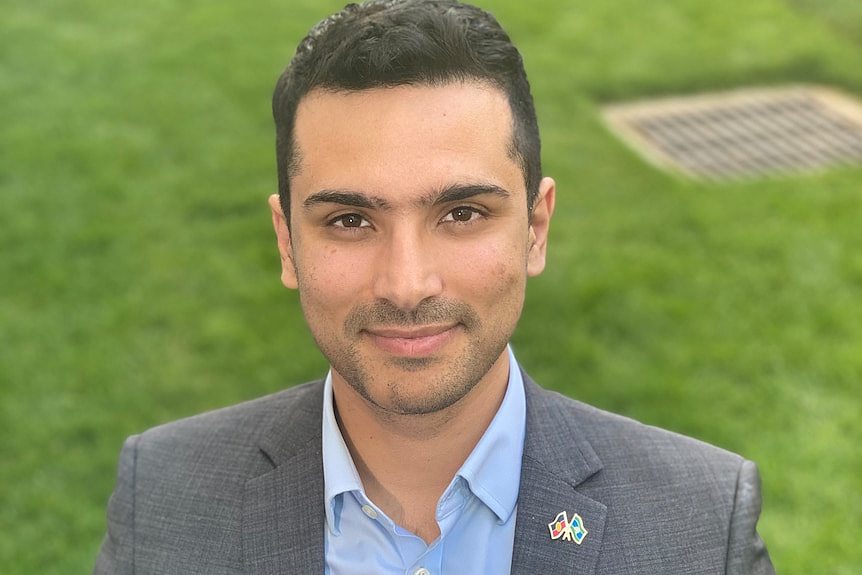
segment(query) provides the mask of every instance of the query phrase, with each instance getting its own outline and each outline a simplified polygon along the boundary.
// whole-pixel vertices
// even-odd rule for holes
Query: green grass
[[[269,97],[274,81],[302,34],[336,2],[128,2],[12,0],[0,22],[0,482],[0,563],[6,573],[62,574],[89,571],[104,528],[104,506],[112,488],[118,451],[124,437],[158,423],[250,398],[322,375],[325,365],[305,329],[294,294],[281,289],[265,197],[275,188]],[[521,361],[538,381],[583,400],[735,450],[760,463],[766,504],[760,527],[780,574],[862,572],[862,434],[859,423],[862,368],[862,169],[734,185],[699,185],[657,172],[609,135],[597,117],[598,106],[607,101],[755,84],[830,83],[862,96],[862,15],[855,0],[820,2],[804,0],[667,0],[649,5],[633,0],[482,2],[505,24],[524,53],[542,122],[545,170],[559,181],[558,210],[553,225],[549,269],[530,284],[526,312],[514,342]]]

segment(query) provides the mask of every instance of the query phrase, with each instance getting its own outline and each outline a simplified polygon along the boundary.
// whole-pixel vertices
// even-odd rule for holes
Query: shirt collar
[[[514,510],[519,489],[521,464],[526,424],[526,405],[523,381],[519,366],[509,345],[509,375],[507,389],[500,407],[482,437],[459,470],[443,497],[451,491],[460,477],[466,481],[471,492],[495,513],[501,523],[507,521]],[[339,533],[340,513],[343,494],[353,491],[363,492],[361,480],[335,418],[332,385],[331,369],[325,378],[324,387],[322,430],[322,451],[324,476],[325,512],[328,524],[334,533]]]
[[[335,534],[339,533],[339,524],[342,494],[356,490],[361,492],[362,486],[360,477],[335,419],[332,385],[332,376],[331,369],[325,378],[323,400],[322,435],[322,451],[324,478],[325,511],[327,523]]]
[[[506,522],[514,510],[519,490],[520,474],[526,423],[526,405],[524,387],[520,369],[510,346],[508,350],[509,356],[509,377],[507,389],[500,407],[483,435],[456,475],[466,480],[472,493],[496,514],[501,523]]]

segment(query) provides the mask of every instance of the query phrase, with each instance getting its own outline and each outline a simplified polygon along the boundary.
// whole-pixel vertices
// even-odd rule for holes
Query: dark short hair
[[[367,0],[360,4],[351,4],[317,24],[300,43],[292,60],[277,82],[272,103],[276,129],[276,151],[280,202],[289,223],[290,178],[298,170],[301,160],[293,142],[294,125],[298,106],[303,97],[315,89],[338,91],[358,91],[376,88],[415,85],[440,86],[456,81],[485,81],[500,89],[506,95],[513,118],[513,135],[508,154],[522,167],[529,208],[533,205],[541,178],[540,143],[536,114],[521,55],[493,16],[477,7],[451,0]]]

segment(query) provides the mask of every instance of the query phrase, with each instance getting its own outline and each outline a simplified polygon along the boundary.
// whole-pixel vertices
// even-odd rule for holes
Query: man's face
[[[544,179],[530,218],[522,170],[509,153],[512,121],[507,100],[501,91],[482,83],[453,83],[438,87],[411,86],[338,93],[316,90],[303,99],[297,111],[294,140],[301,165],[291,181],[291,224],[289,232],[275,196],[270,199],[283,262],[282,281],[288,287],[298,289],[305,318],[318,345],[332,365],[335,388],[344,384],[382,411],[399,414],[434,413],[454,404],[493,374],[504,375],[508,365],[505,351],[522,309],[527,275],[538,275],[544,267],[548,223],[553,209],[553,180]]]

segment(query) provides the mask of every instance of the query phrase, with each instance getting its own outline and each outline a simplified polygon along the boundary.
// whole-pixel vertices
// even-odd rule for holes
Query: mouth
[[[384,352],[401,357],[427,357],[439,351],[455,334],[460,324],[448,324],[446,325],[437,325],[410,327],[388,327],[372,328],[364,330],[374,344]]]

